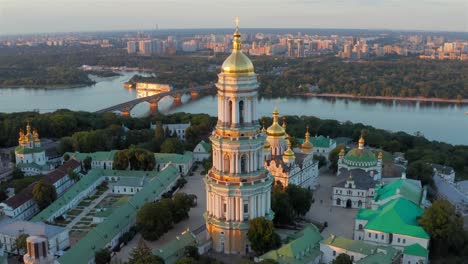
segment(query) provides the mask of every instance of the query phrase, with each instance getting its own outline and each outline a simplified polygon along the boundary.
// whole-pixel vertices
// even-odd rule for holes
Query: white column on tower
[[[237,124],[239,123],[238,118],[239,118],[238,115],[238,105],[237,98],[233,97],[235,98],[232,98],[232,122],[233,124]]]
[[[271,208],[271,193],[269,190],[267,193],[267,213],[269,213]]]
[[[235,219],[234,214],[235,205],[234,202],[234,197],[230,197],[229,199],[231,205],[230,212],[230,220],[233,221]]]

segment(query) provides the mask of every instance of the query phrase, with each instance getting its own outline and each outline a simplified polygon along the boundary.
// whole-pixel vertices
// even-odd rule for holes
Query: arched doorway
[[[362,207],[362,203],[363,204],[361,200],[359,200],[358,203],[358,207]]]
[[[341,199],[339,198],[337,198],[336,203],[336,205],[341,205]]]
[[[352,202],[349,198],[346,202],[346,208],[352,208]]]

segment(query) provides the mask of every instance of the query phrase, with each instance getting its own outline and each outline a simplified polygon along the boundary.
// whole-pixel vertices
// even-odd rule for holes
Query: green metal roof
[[[157,197],[171,184],[175,182],[179,174],[178,169],[172,166],[170,166],[159,172],[141,191],[136,193],[128,202],[116,209],[108,216],[106,220],[98,225],[93,229],[83,238],[63,255],[58,260],[59,263],[67,264],[70,263],[87,263],[90,259],[94,258],[95,252],[105,247],[124,228],[129,225],[134,223],[134,220],[139,209],[144,203],[152,201],[156,197]]]
[[[363,258],[356,262],[356,264],[391,264],[395,263],[396,260],[400,254],[399,250],[396,249],[392,247],[383,247],[379,246],[377,247],[377,251],[375,254],[369,255]]]
[[[331,235],[330,237],[325,240],[322,241],[323,244],[329,245],[331,246],[341,248],[350,251],[367,255],[371,255],[375,252],[377,247],[374,245],[368,244],[360,240],[354,240],[342,237]]]
[[[337,143],[332,139],[321,135],[319,136],[317,138],[317,136],[310,138],[310,140],[312,143],[314,147],[327,148],[328,148],[335,143]]]
[[[183,257],[178,255],[179,252],[183,251],[186,246],[192,245],[196,245],[196,238],[194,234],[188,230],[180,235],[163,245],[159,248],[152,251],[153,254],[158,256],[164,259],[164,263],[169,264],[176,262],[178,258]]]
[[[34,168],[40,170],[47,171],[49,170],[49,166],[45,164],[46,165],[40,165],[36,163],[32,162],[34,163],[18,163],[16,166],[21,169],[24,168]]]
[[[351,149],[344,157],[344,159],[347,160],[355,162],[377,162],[377,158],[373,152],[369,150],[365,149]]]
[[[41,147],[27,148],[21,146],[17,146],[15,149],[15,152],[21,154],[28,154],[44,152],[45,151],[44,148]]]
[[[156,163],[163,163],[165,164],[171,162],[177,164],[182,164],[189,163],[192,159],[193,161],[193,153],[189,151],[185,151],[184,154],[170,153],[154,153],[155,159],[156,159]]]
[[[412,181],[407,179],[400,179],[390,183],[386,185],[379,185],[376,190],[375,196],[374,197],[374,201],[380,201],[389,198],[398,194],[407,199],[420,206],[421,199],[423,194],[423,189]]]
[[[428,256],[428,251],[418,243],[414,243],[416,244],[413,244],[404,248],[403,254],[416,256],[425,257],[427,258]]]
[[[398,198],[381,206],[376,210],[362,209],[357,213],[356,219],[364,219],[369,221],[364,227],[364,229],[374,230],[382,232],[399,234],[422,238],[429,239],[429,236],[422,227],[419,226],[417,219],[423,212],[422,208],[410,201],[404,198]]]
[[[310,225],[305,228],[297,234],[297,238],[279,248],[279,249],[270,251],[259,257],[262,259],[272,259],[282,264],[291,263],[296,264],[308,263],[313,260],[321,254],[319,247],[319,243],[323,238],[318,230],[315,226]]]
[[[207,152],[210,152],[212,146],[211,143],[205,142],[207,141],[202,140],[200,143]]]

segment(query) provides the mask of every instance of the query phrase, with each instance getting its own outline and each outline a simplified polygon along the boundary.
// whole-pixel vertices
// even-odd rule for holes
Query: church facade
[[[26,128],[26,131],[20,130],[19,134],[18,145],[15,149],[15,154],[16,166],[23,171],[26,176],[30,176],[48,172],[51,170],[47,164],[47,160],[45,152],[45,149],[41,147],[41,143],[37,129],[32,129],[28,121]]]
[[[379,152],[378,157],[370,149],[365,149],[364,144],[365,142],[362,134],[358,143],[358,148],[352,149],[345,155],[344,148],[340,151],[339,155],[337,175],[337,181],[333,186],[332,197],[333,201],[332,205],[340,207],[353,208],[370,208],[375,192],[375,188],[382,176],[382,152]]]
[[[271,187],[273,183],[273,179],[263,165],[263,152],[265,137],[258,122],[257,111],[257,93],[258,86],[257,79],[252,62],[241,50],[241,36],[237,27],[234,35],[232,52],[223,64],[216,84],[218,97],[218,119],[216,127],[209,139],[212,144],[213,166],[206,176],[205,185],[207,200],[207,208],[205,214],[205,218],[208,235],[212,242],[212,249],[216,252],[231,254],[249,254],[250,248],[247,233],[249,226],[249,220],[258,217],[264,217],[271,220],[274,216],[271,207]]]

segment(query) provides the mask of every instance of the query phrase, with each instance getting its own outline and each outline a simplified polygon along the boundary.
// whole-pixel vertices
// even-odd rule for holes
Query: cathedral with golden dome
[[[212,249],[216,252],[231,254],[248,254],[251,250],[247,235],[250,219],[261,217],[272,220],[274,216],[271,206],[271,189],[274,179],[264,167],[264,152],[265,136],[258,122],[257,109],[258,86],[257,77],[252,63],[242,50],[241,35],[237,26],[233,38],[233,46],[232,53],[224,62],[216,84],[218,100],[218,120],[215,129],[211,135],[213,165],[205,178],[206,199],[207,206],[205,214],[206,227],[209,238],[212,242]]]
[[[313,159],[313,145],[310,139],[310,134],[307,127],[305,135],[305,139],[302,145],[298,148],[293,149],[288,135],[286,131],[286,121],[283,117],[283,124],[279,126],[279,112],[275,106],[273,113],[273,124],[266,129],[264,127],[263,130],[267,136],[264,147],[264,161],[265,167],[271,174],[275,180],[285,186],[290,184],[294,184],[304,188],[310,188],[314,189],[317,182],[319,172],[318,169],[318,161]]]
[[[47,161],[45,150],[41,147],[41,143],[37,129],[32,129],[28,121],[25,132],[22,128],[19,133],[18,145],[15,149],[16,166],[21,169],[26,176],[30,176],[48,172],[50,171]]]

